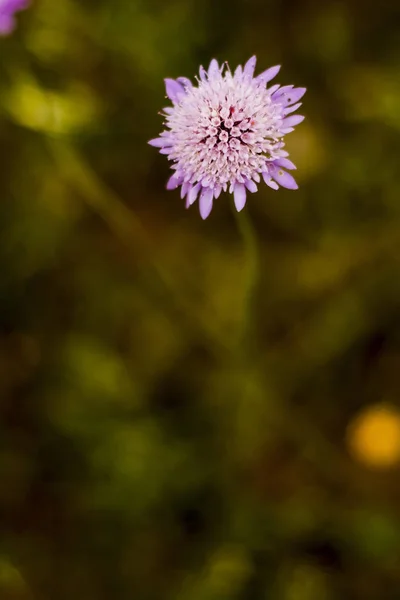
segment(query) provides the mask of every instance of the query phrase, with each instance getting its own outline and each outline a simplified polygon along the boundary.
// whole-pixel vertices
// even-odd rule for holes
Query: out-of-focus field
[[[0,41],[0,600],[399,600],[400,594],[400,33],[397,2],[226,0],[32,0],[31,8],[19,14],[16,34]],[[187,211],[177,191],[165,191],[169,162],[146,143],[163,128],[158,112],[166,104],[163,77],[193,76],[214,57],[235,67],[256,53],[259,71],[282,63],[277,82],[308,87],[301,112],[307,119],[286,138],[300,190],[275,192],[264,186],[248,199],[246,209],[235,218],[230,195],[220,196],[208,221],[200,220],[197,204]]]

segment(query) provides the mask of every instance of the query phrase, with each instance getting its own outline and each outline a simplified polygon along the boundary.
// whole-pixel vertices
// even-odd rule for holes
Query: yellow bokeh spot
[[[21,593],[25,593],[27,589],[25,582],[20,572],[12,562],[5,556],[0,556],[0,595],[2,598],[9,597],[17,597],[17,593],[19,598]]]
[[[393,406],[386,404],[379,404],[370,407],[364,410],[350,423],[347,434],[347,441],[350,451],[354,458],[368,466],[376,468],[384,468],[393,466],[400,461],[400,411]]]
[[[99,100],[87,86],[78,84],[72,85],[66,91],[62,93],[40,87],[36,81],[30,79],[28,74],[17,74],[13,83],[2,100],[3,107],[16,122],[31,129],[51,134],[62,134],[79,131],[85,127],[89,127],[99,119],[102,111]]]
[[[239,546],[234,546],[230,547],[224,547],[219,549],[212,558],[208,567],[207,578],[207,584],[208,588],[219,595],[233,595],[244,583],[251,573],[251,567],[248,556],[244,549]]]

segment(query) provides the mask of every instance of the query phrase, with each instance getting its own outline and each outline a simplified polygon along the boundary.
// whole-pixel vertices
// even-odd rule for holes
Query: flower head
[[[19,11],[23,10],[28,7],[30,0],[0,0],[0,35],[7,35],[13,32],[15,28],[15,13]]]
[[[156,147],[172,161],[173,174],[167,184],[167,190],[181,186],[181,198],[186,197],[186,207],[191,206],[198,196],[200,213],[204,220],[211,212],[214,199],[218,198],[222,191],[232,193],[237,211],[242,210],[246,202],[246,191],[255,192],[262,177],[268,186],[276,190],[280,186],[296,190],[298,186],[293,177],[284,170],[297,168],[288,158],[283,139],[305,117],[291,114],[302,104],[297,101],[305,94],[306,88],[296,88],[292,85],[267,87],[268,82],[276,76],[281,67],[275,65],[254,78],[256,57],[252,56],[244,66],[238,66],[233,75],[226,63],[221,66],[213,58],[207,71],[201,66],[197,87],[186,77],[165,80],[167,95],[174,106],[164,108],[167,129],[149,143]]]

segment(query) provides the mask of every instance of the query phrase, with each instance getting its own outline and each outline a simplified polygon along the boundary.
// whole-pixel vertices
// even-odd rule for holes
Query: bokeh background
[[[1,600],[363,600],[400,599],[400,144],[400,32],[397,0],[373,1],[161,0],[33,0],[30,8],[19,15],[16,33],[0,40],[0,592]],[[263,185],[236,218],[230,196],[221,196],[207,222],[200,219],[196,205],[186,212],[177,192],[167,192],[168,161],[145,143],[162,129],[161,108],[166,105],[163,77],[193,76],[214,57],[234,67],[256,53],[259,72],[274,64],[283,64],[278,82],[308,87],[302,111],[306,119],[287,140],[300,190],[275,192]]]

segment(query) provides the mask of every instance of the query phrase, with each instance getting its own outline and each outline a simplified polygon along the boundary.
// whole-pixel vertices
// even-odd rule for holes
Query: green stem
[[[256,334],[256,329],[254,316],[255,310],[255,295],[257,290],[259,275],[259,253],[258,249],[257,238],[247,210],[246,209],[239,213],[234,208],[234,213],[238,229],[240,233],[242,240],[247,263],[246,276],[246,290],[242,324],[242,328],[239,334],[239,342],[243,347],[243,352],[253,354],[254,341]]]

